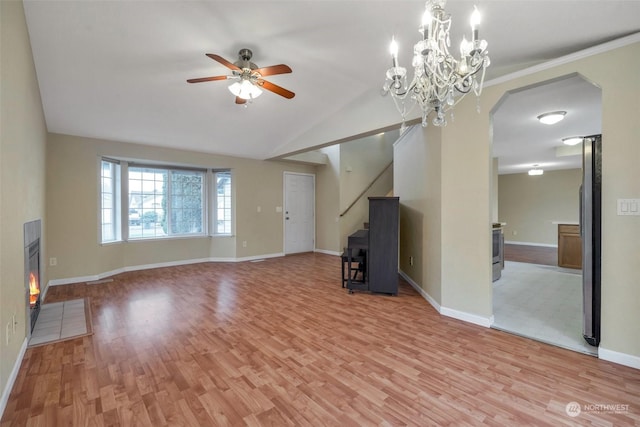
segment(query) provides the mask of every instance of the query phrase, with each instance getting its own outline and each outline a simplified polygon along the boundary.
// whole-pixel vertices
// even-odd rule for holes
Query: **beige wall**
[[[602,88],[603,129],[602,280],[602,337],[600,354],[610,358],[619,356],[640,366],[640,311],[638,305],[640,294],[637,279],[640,275],[640,240],[628,236],[640,236],[640,220],[636,217],[616,216],[616,202],[618,198],[640,198],[640,170],[637,166],[640,156],[640,146],[637,142],[640,134],[640,122],[637,118],[640,102],[640,42],[559,65],[549,69],[485,87],[480,101],[481,113],[476,113],[476,100],[471,97],[458,104],[455,112],[456,120],[441,131],[441,240],[425,240],[423,249],[441,253],[442,306],[452,315],[470,320],[489,321],[492,314],[490,256],[491,180],[492,168],[489,113],[506,92],[577,72]],[[423,283],[423,276],[411,277],[425,290],[432,285]],[[411,164],[400,163],[396,157],[395,169],[406,170]],[[404,191],[396,185],[396,192]]]
[[[506,241],[551,245],[557,245],[557,222],[577,223],[579,219],[579,189],[582,178],[581,169],[572,169],[556,171],[546,171],[540,176],[530,176],[526,173],[499,175],[499,220],[507,223],[504,231]]]
[[[50,268],[50,279],[59,280],[96,276],[129,267],[214,258],[244,258],[283,253],[283,217],[275,208],[283,206],[283,175],[284,171],[315,173],[315,167],[288,162],[263,161],[222,156],[56,134],[50,134],[48,138],[47,165],[47,223],[48,257],[57,257],[57,265]],[[103,245],[99,244],[98,224],[99,216],[99,187],[98,166],[101,156],[115,158],[144,160],[176,165],[191,165],[210,168],[232,168],[235,192],[235,237],[206,237],[124,242]],[[242,241],[248,242],[243,248]]]
[[[393,168],[388,168],[384,174],[376,180],[374,184],[348,211],[344,216],[340,216],[349,206],[393,160],[393,144],[398,136],[397,130],[382,134],[361,138],[319,149],[321,153],[327,155],[327,164],[317,168],[317,192],[316,197],[318,213],[316,223],[317,238],[316,249],[332,253],[340,253],[347,244],[348,235],[363,227],[363,223],[368,221],[368,196],[384,196],[393,190]]]
[[[346,247],[348,236],[355,231],[364,227],[364,222],[368,222],[368,197],[387,195],[393,188],[393,169],[389,167],[383,175],[374,182],[376,178],[393,160],[393,145],[398,135],[397,131],[393,131],[340,144],[340,212],[342,213],[357,199],[356,203],[351,207],[347,213],[340,218],[340,237],[341,247]],[[358,197],[373,181],[374,185],[359,199]]]
[[[316,242],[316,250],[325,251],[331,253],[337,253],[341,251],[339,218],[340,210],[340,145],[335,145],[323,148],[319,151],[327,155],[327,164],[317,167],[316,178],[316,233],[317,237]]]
[[[418,125],[407,130],[394,146],[394,173],[395,195],[400,198],[400,270],[419,286],[438,307],[442,303],[441,258],[441,231],[440,227],[441,219],[441,169],[440,130],[432,126],[425,129]],[[413,257],[413,266],[409,261]]]
[[[461,275],[443,273],[443,304],[474,313],[491,313],[490,251],[490,237],[487,225],[482,224],[482,218],[488,217],[489,189],[477,184],[475,180],[487,182],[491,172],[489,112],[506,92],[577,72],[602,88],[603,177],[602,226],[602,336],[600,356],[630,358],[640,366],[640,311],[638,307],[640,292],[637,279],[640,275],[640,240],[628,236],[640,236],[640,221],[638,217],[616,216],[616,202],[618,198],[640,198],[640,170],[637,166],[640,155],[640,122],[638,118],[640,105],[640,43],[636,43],[484,88],[480,103],[482,112],[477,115],[475,99],[465,100],[456,107],[456,122],[443,131],[443,170],[449,171],[452,179],[443,183],[443,193],[462,200],[469,207],[466,212],[459,208],[450,216],[443,210],[443,264],[454,270],[456,253],[470,253],[482,263],[457,263],[468,272]],[[472,189],[480,196],[466,199]],[[454,175],[456,170],[465,172],[457,180]],[[448,233],[460,225],[462,229]],[[472,245],[472,249],[466,250],[464,245]],[[458,148],[469,148],[468,153]]]
[[[0,4],[0,77],[1,94],[0,105],[0,344],[0,390],[8,394],[7,384],[25,343],[28,324],[24,264],[24,247],[23,224],[41,218],[45,229],[45,169],[46,129],[26,25],[22,2],[2,0]],[[17,322],[15,335],[11,326],[7,345],[6,326],[10,325],[14,314]],[[46,265],[42,265],[42,278],[46,281],[47,274]],[[2,401],[0,413],[4,407]]]
[[[499,222],[499,177],[498,173],[499,163],[499,158],[494,158],[492,159],[491,198],[491,214],[492,222]]]

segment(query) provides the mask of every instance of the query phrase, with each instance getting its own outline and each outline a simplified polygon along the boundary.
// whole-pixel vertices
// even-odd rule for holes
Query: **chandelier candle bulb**
[[[395,37],[392,37],[392,40],[390,46],[390,52],[392,56],[392,61],[394,69],[395,68],[397,67],[397,63],[398,47],[396,40],[395,42]]]
[[[481,16],[476,6],[474,6],[474,10],[472,14],[471,13],[470,23],[472,31],[472,42],[476,42],[478,40],[479,30],[479,25],[481,21]]]
[[[430,30],[432,18],[431,14],[429,10],[426,10],[422,18],[422,26],[423,40],[428,40],[430,36]]]

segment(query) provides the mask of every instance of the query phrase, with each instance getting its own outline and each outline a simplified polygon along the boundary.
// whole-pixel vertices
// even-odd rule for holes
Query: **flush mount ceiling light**
[[[427,117],[432,112],[436,112],[432,123],[436,126],[446,126],[445,114],[468,93],[472,91],[479,97],[482,90],[485,72],[490,63],[487,50],[487,41],[478,39],[480,14],[475,7],[470,19],[471,33],[471,41],[463,38],[460,48],[460,60],[456,59],[449,51],[450,39],[451,15],[444,11],[446,0],[427,0],[421,26],[417,29],[423,36],[414,46],[412,64],[414,68],[414,76],[410,83],[407,83],[407,70],[398,63],[398,45],[393,38],[390,49],[393,66],[386,71],[386,78],[382,91],[383,95],[390,94],[402,118],[403,126],[407,116],[416,104],[420,106],[422,113],[422,126],[427,127]]]
[[[555,112],[550,112],[539,115],[537,118],[541,123],[549,125],[555,124],[563,120],[566,114],[566,111],[553,111]]]
[[[536,165],[533,165],[533,169],[531,169],[528,171],[528,175],[533,176],[541,175],[544,173],[543,169],[540,169],[538,164],[534,164]]]
[[[583,137],[581,136],[571,136],[573,137],[562,138],[562,142],[567,145],[572,146],[579,144],[583,142]]]

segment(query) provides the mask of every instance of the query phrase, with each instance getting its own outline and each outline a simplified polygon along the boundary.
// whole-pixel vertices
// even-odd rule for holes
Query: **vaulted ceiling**
[[[388,44],[393,34],[400,45],[400,61],[408,67],[424,5],[424,1],[143,1],[25,0],[25,11],[47,124],[50,132],[261,159],[275,157],[396,125],[400,121],[390,99],[379,95],[389,63]],[[482,13],[481,36],[488,41],[491,60],[487,80],[640,31],[640,1],[610,1],[462,0],[449,2],[446,9],[453,16],[452,47],[458,44],[463,32],[468,33],[468,18],[475,3]],[[267,91],[246,108],[235,104],[226,81],[188,84],[187,79],[228,73],[228,69],[204,55],[211,52],[234,62],[241,47],[253,50],[253,62],[260,67],[284,63],[294,69],[292,73],[268,77],[270,81],[296,93],[291,101]],[[526,103],[524,91],[510,101]],[[547,92],[549,102],[557,98],[557,92]],[[518,119],[509,116],[505,126]]]

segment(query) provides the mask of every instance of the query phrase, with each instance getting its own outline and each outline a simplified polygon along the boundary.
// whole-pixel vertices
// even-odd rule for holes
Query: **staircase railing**
[[[385,173],[393,164],[392,160],[369,184],[355,199],[340,215],[340,217],[343,217],[372,187]]]

